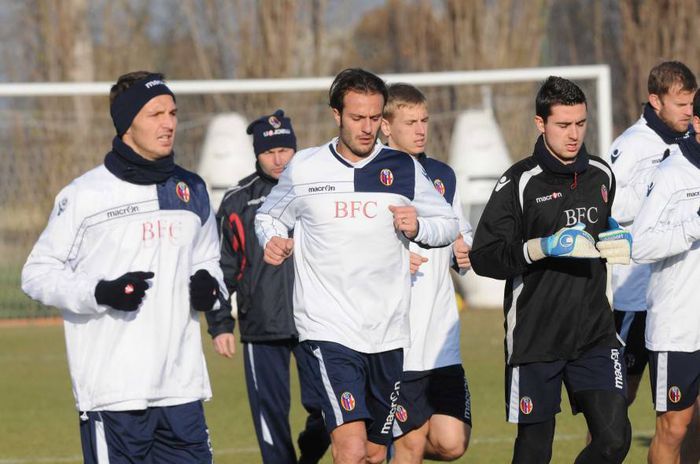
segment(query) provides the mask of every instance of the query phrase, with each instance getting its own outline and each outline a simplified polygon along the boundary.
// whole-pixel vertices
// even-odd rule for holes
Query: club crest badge
[[[531,413],[534,407],[533,403],[530,397],[525,396],[521,398],[520,403],[520,409],[523,414],[528,415]]]
[[[605,185],[601,185],[601,190],[600,188],[602,198],[605,204],[606,203],[607,205],[608,201],[608,191],[606,186]]]
[[[398,404],[396,410],[395,415],[396,419],[401,422],[404,423],[408,418],[407,410],[402,406]]]
[[[341,404],[343,408],[347,411],[351,411],[354,410],[355,406],[355,400],[353,395],[349,392],[344,392],[341,396]]]
[[[444,184],[441,180],[442,179],[435,179],[433,182],[434,186],[439,193],[443,196],[445,195],[446,188]]]
[[[392,171],[386,168],[381,170],[380,175],[380,181],[383,185],[387,186],[391,186],[392,185],[394,181],[394,177]]]
[[[680,388],[676,386],[673,386],[669,388],[668,396],[670,401],[675,404],[679,402],[682,398],[682,394]]]
[[[280,121],[276,116],[273,115],[268,118],[268,123],[275,129],[279,129],[281,126],[282,125]]]
[[[176,189],[176,193],[179,199],[187,204],[190,200],[190,190],[188,186],[185,182],[179,181],[181,182],[178,182],[175,188]]]

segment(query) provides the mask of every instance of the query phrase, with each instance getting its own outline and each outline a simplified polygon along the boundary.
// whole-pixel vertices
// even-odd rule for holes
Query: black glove
[[[217,281],[207,270],[199,269],[194,275],[190,277],[190,296],[191,306],[198,311],[210,311],[219,297],[219,286]]]
[[[149,288],[149,283],[145,281],[154,277],[154,272],[129,272],[114,280],[108,281],[102,280],[97,283],[95,290],[95,297],[98,304],[109,306],[117,310],[126,311],[134,311],[138,309],[145,295],[146,290]]]

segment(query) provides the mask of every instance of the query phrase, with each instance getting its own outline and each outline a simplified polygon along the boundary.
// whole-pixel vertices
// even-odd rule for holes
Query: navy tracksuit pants
[[[296,464],[317,463],[331,443],[320,410],[311,411],[307,408],[309,415],[306,422],[306,429],[299,434],[298,441],[301,454],[297,462],[289,422],[290,400],[290,359],[299,349],[298,341],[283,341],[244,343],[244,360],[247,389],[254,425],[264,464]],[[309,402],[305,397],[306,389],[302,387],[302,403],[306,406]]]

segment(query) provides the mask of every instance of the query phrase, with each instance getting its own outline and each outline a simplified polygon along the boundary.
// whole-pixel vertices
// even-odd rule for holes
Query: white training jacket
[[[143,409],[147,407],[176,405],[211,397],[211,390],[202,348],[198,313],[189,306],[189,279],[198,269],[205,269],[218,280],[221,292],[227,292],[219,265],[219,246],[215,222],[203,180],[179,167],[169,180],[159,185],[136,185],[119,179],[101,165],[76,179],[58,194],[46,228],[38,239],[22,271],[22,289],[32,298],[62,310],[70,372],[77,409],[81,411]],[[99,280],[113,280],[131,271],[151,271],[155,274],[141,306],[134,312],[125,312],[97,304],[93,293]]]
[[[409,250],[428,259],[412,277],[410,313],[411,343],[404,356],[404,371],[413,372],[423,372],[447,366],[462,364],[460,345],[460,321],[450,268],[455,264],[452,245],[438,248],[425,248],[411,242]],[[452,207],[453,212],[459,221],[460,233],[470,247],[474,238],[471,226],[464,216],[455,174],[451,167],[437,160],[420,155],[417,159],[426,170],[436,189]],[[467,270],[459,270],[463,274]]]
[[[653,351],[671,351],[692,352],[700,350],[700,312],[697,299],[697,287],[700,282],[700,217],[698,213],[700,206],[700,170],[691,163],[675,148],[673,152],[657,169],[649,192],[631,230],[634,238],[633,257],[636,262],[651,263],[651,277],[648,294],[648,310],[646,322],[646,347]]]
[[[609,157],[611,166],[616,179],[616,189],[615,198],[612,208],[612,215],[622,226],[631,227],[642,205],[647,189],[655,170],[663,158],[666,151],[678,145],[669,145],[650,127],[643,116],[639,120],[620,135],[612,144]],[[649,265],[630,263],[629,266],[613,265],[612,270],[613,306],[616,310],[628,311],[646,311],[646,295],[651,271]]]
[[[357,163],[350,163],[336,152],[337,138],[327,144],[297,152],[256,215],[256,233],[263,248],[273,236],[288,237],[288,231],[294,228],[294,253],[295,273],[294,304],[295,322],[301,340],[311,340],[335,342],[362,353],[376,353],[409,346],[409,329],[410,277],[408,244],[404,236],[394,229],[390,205],[416,207],[420,229],[414,240],[430,246],[445,246],[452,242],[459,232],[458,222],[451,208],[437,192],[419,164],[407,154],[377,144],[372,154]]]

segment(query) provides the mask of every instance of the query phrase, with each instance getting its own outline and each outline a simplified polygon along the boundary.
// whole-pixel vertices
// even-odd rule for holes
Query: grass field
[[[81,456],[78,431],[78,416],[74,408],[67,368],[62,326],[40,327],[0,328],[0,464],[55,463],[81,463]],[[500,311],[471,310],[463,312],[462,351],[471,389],[474,427],[471,443],[466,455],[457,462],[482,463],[509,463],[516,426],[504,422],[503,385],[502,316]],[[230,361],[214,354],[207,338],[205,345],[214,392],[214,399],[206,405],[207,420],[211,431],[217,464],[256,463],[260,461],[246,397],[241,355]],[[633,442],[626,463],[646,463],[646,450],[653,431],[654,417],[651,404],[648,379],[644,378],[638,397],[630,412],[633,429]],[[585,424],[582,416],[572,417],[564,394],[563,411],[558,417],[553,463],[571,463],[584,444]],[[295,400],[291,417],[294,433],[298,433],[304,419],[300,404]],[[300,398],[295,377],[292,399]],[[324,463],[332,462],[327,455]]]

